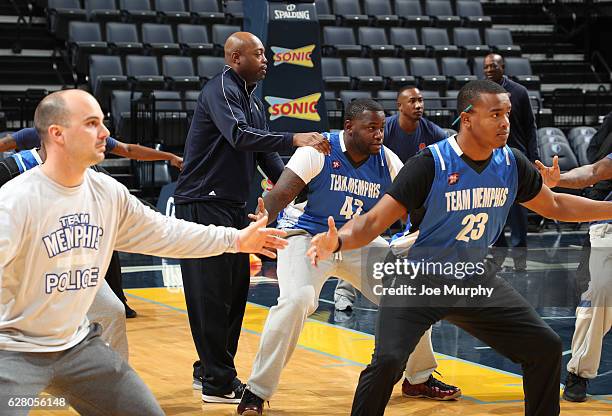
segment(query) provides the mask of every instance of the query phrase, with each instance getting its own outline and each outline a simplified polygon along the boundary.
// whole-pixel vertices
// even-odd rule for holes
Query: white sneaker
[[[351,310],[352,310],[353,306],[353,301],[347,297],[343,295],[341,295],[336,297],[335,304],[335,309],[340,311]]]

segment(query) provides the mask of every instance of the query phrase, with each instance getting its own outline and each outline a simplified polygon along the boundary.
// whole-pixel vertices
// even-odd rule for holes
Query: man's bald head
[[[247,32],[236,32],[229,36],[225,43],[224,48],[225,63],[232,68],[249,84],[253,84],[265,77],[266,71],[265,71],[267,61],[265,57],[265,49],[260,39],[251,33]]]
[[[70,112],[67,101],[65,97],[70,90],[65,90],[63,91],[58,91],[50,94],[41,100],[35,111],[34,118],[34,125],[41,140],[45,139],[47,135],[49,127],[54,124],[65,126],[68,126],[70,121]]]

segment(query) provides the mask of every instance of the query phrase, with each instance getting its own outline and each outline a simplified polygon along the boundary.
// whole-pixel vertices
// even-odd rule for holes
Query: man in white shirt
[[[86,315],[106,271],[113,250],[169,257],[201,257],[218,255],[225,252],[258,252],[274,256],[270,249],[284,247],[283,232],[264,228],[267,218],[255,222],[243,230],[226,227],[203,226],[163,216],[142,205],[125,187],[106,175],[92,171],[89,167],[103,160],[106,140],[109,133],[103,123],[103,114],[96,100],[85,91],[67,90],[51,94],[41,101],[35,113],[35,125],[47,151],[47,162],[15,178],[0,189],[0,390],[2,394],[0,415],[19,415],[27,413],[28,409],[11,407],[7,402],[10,397],[35,397],[43,390],[67,399],[79,413],[90,415],[164,415],[162,410],[152,394],[132,368],[99,338],[100,328],[97,324],[90,325]]]

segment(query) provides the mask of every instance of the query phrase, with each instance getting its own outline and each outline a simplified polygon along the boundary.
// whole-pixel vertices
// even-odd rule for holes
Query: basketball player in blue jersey
[[[566,367],[568,373],[562,398],[574,402],[583,402],[587,400],[587,381],[596,378],[601,358],[603,339],[612,327],[612,221],[592,223],[589,228],[589,239],[590,253],[588,259],[590,281],[587,290],[582,294],[580,302],[576,310],[576,323],[572,343],[572,355]],[[612,179],[612,152],[596,163],[582,166],[561,174],[558,162],[558,156],[554,158],[553,167],[547,167],[537,160],[536,164],[547,186],[580,189],[593,185],[600,181]],[[604,200],[612,202],[612,191]]]
[[[109,136],[106,142],[106,152],[131,159],[145,161],[167,160],[173,166],[181,170],[183,165],[183,158],[168,152],[161,151],[141,145],[124,143]],[[14,133],[8,134],[0,139],[0,152],[5,152],[13,150],[22,151],[32,149],[36,149],[41,147],[41,140],[35,128],[24,128]]]
[[[443,302],[442,298],[406,296],[383,295],[376,330],[376,345],[371,364],[361,373],[352,408],[352,415],[375,416],[384,414],[393,386],[401,377],[400,369],[424,333],[437,321],[444,319],[458,326],[522,366],[525,397],[525,414],[531,416],[558,416],[561,357],[561,339],[538,315],[522,296],[495,274],[495,267],[484,260],[487,249],[501,233],[510,207],[516,201],[545,217],[566,221],[581,221],[612,219],[612,203],[595,201],[571,195],[554,193],[546,186],[537,170],[522,153],[505,145],[508,137],[511,106],[508,93],[499,85],[487,80],[469,82],[461,89],[457,100],[462,124],[458,134],[427,148],[407,162],[386,194],[369,212],[353,219],[338,231],[335,227],[333,218],[328,218],[329,230],[314,237],[308,252],[312,264],[323,264],[337,249],[352,250],[366,245],[408,211],[415,228],[419,228],[419,235],[407,258],[410,265],[416,265],[415,253],[430,253],[421,259],[429,265],[438,262],[450,262],[453,270],[460,270],[459,254],[467,254],[472,261],[479,259],[484,266],[481,277],[475,272],[462,276],[438,268],[428,274],[421,273],[416,276],[432,285],[457,287],[460,281],[484,281],[493,292],[487,297],[481,296],[474,299],[458,296],[452,302],[462,302],[466,307],[453,307],[454,303],[416,307],[415,302]],[[395,274],[386,279],[385,289],[394,289],[393,285],[401,279]]]
[[[425,106],[423,96],[420,90],[413,86],[405,86],[399,89],[397,97],[397,114],[385,118],[384,145],[394,152],[399,158],[404,163],[422,149],[447,137],[447,133],[437,125],[424,117]],[[335,308],[340,311],[351,309],[357,295],[355,289],[346,282],[339,280],[334,296]]]
[[[308,184],[307,202],[302,214],[293,225],[287,248],[279,253],[277,271],[280,293],[277,305],[271,308],[264,327],[258,352],[253,365],[252,372],[238,409],[240,415],[262,415],[264,400],[269,400],[277,389],[282,369],[289,360],[295,348],[306,319],[317,309],[319,296],[323,285],[329,277],[336,276],[349,282],[361,290],[370,300],[378,302],[370,288],[364,287],[360,278],[361,261],[364,250],[343,251],[337,259],[324,261],[316,268],[311,265],[305,255],[313,235],[327,229],[327,219],[330,215],[340,224],[369,211],[386,191],[402,165],[398,157],[383,145],[384,113],[381,105],[370,99],[360,99],[350,103],[345,112],[344,130],[339,133],[325,133],[331,144],[331,155],[325,156],[308,146],[297,149],[275,186],[264,198],[264,205],[268,210],[268,218],[275,218],[278,213],[297,197],[301,190]],[[408,362],[402,364],[406,371],[405,394],[447,400],[460,396],[460,390],[434,379],[432,373],[437,365],[431,345],[430,331],[426,331]],[[381,236],[368,245],[383,249],[389,246]],[[264,212],[260,204],[259,212]]]

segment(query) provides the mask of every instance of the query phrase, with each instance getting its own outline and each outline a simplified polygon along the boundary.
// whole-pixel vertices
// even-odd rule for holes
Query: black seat
[[[321,60],[322,75],[325,87],[325,89],[333,90],[350,89],[350,77],[346,76],[341,59],[337,58],[323,57]]]
[[[429,26],[432,22],[431,18],[423,13],[420,2],[419,0],[395,0],[395,12],[400,18],[403,25],[410,28],[419,27],[424,27]]]
[[[397,28],[395,27],[390,29],[390,42],[398,48],[402,56],[407,57],[425,57],[427,53],[427,49],[425,45],[421,44],[418,39],[416,29],[412,28]]]
[[[179,92],[175,91],[163,91],[157,90],[153,92],[153,97],[155,101],[155,123],[157,138],[158,142],[166,149],[172,151],[176,149],[183,150],[189,126],[186,110],[184,112],[182,99]]]
[[[71,53],[71,59],[73,68],[80,74],[87,74],[89,71],[89,55],[96,54],[106,54],[108,51],[108,46],[106,42],[102,41],[102,36],[99,24],[94,22],[71,21],[69,25],[69,36],[68,43]]]
[[[323,50],[326,56],[360,56],[362,51],[361,46],[356,44],[354,33],[351,28],[343,27],[333,27],[329,26],[323,28]]]
[[[152,56],[127,55],[126,58],[126,73],[134,88],[147,91],[158,89],[163,89],[165,86],[164,78],[160,74],[157,59]]]
[[[162,57],[162,73],[165,79],[168,81],[171,88],[179,91],[200,88],[200,78],[195,75],[192,59],[190,57],[166,55]]]
[[[344,90],[339,92],[339,97],[343,104],[344,108],[347,108],[348,104],[352,101],[356,99],[365,98],[372,98],[372,93],[369,91],[360,91]]]
[[[385,113],[391,115],[397,113],[397,91],[390,91],[382,90],[377,92],[376,101],[380,103],[383,107]]]
[[[459,50],[456,45],[451,45],[448,36],[447,30],[443,28],[423,28],[421,31],[421,35],[422,43],[426,45],[431,51],[434,57],[453,56],[459,56]]]
[[[149,51],[151,53],[157,56],[172,54],[179,54],[181,49],[178,43],[175,43],[171,26],[166,24],[144,23],[142,26],[142,42]]]
[[[212,42],[215,48],[220,55],[224,54],[223,53],[224,47],[225,42],[229,36],[236,32],[241,31],[240,26],[232,25],[216,24],[212,26]]]
[[[197,59],[197,71],[198,75],[202,80],[207,81],[213,77],[220,73],[224,70],[225,64],[224,58],[220,57],[206,56],[199,56]]]
[[[185,54],[192,56],[209,55],[213,54],[214,50],[214,45],[208,41],[208,34],[205,26],[201,25],[179,24],[177,27],[177,40]]]
[[[223,23],[225,20],[225,14],[219,9],[218,0],[189,0],[189,10],[199,23],[208,25],[218,23]]]
[[[521,56],[521,50],[520,46],[514,45],[510,30],[502,28],[503,29],[485,28],[485,41],[491,48],[505,56]]]
[[[89,81],[90,89],[95,97],[100,103],[103,109],[110,109],[110,92],[117,89],[128,89],[128,80],[124,73],[120,58],[118,56],[102,55],[91,55],[89,58]]]
[[[523,85],[528,89],[539,89],[540,85],[540,79],[538,75],[533,75],[530,63],[527,58],[512,57],[504,58],[505,74],[510,77],[511,77]]]
[[[131,93],[133,92],[122,90],[116,90],[111,92],[111,118],[114,129],[114,137],[119,139],[124,142],[133,143],[138,141],[132,134],[131,101],[139,99],[142,95],[137,92]]]
[[[431,58],[410,58],[410,70],[412,75],[418,78],[420,87],[424,89],[444,90],[446,88],[447,80],[445,76],[441,75],[435,59]]]
[[[49,0],[47,5],[48,27],[50,32],[60,39],[67,39],[69,34],[68,31],[70,21],[85,21],[87,18],[86,10],[82,9],[79,0]]]
[[[466,58],[446,57],[441,59],[442,74],[450,78],[451,79],[450,88],[459,89],[468,82],[477,79],[477,76],[472,75]]]
[[[332,14],[329,4],[328,0],[316,0],[314,1],[318,19],[321,26],[334,25],[336,24],[336,18],[334,14]]]
[[[191,90],[189,91],[185,91],[184,94],[184,106],[185,110],[189,113],[194,111],[197,105],[197,101],[201,92],[201,90]]]
[[[367,24],[368,20],[368,16],[362,13],[361,7],[359,1],[349,0],[333,0],[333,9],[336,15],[340,20],[342,24],[349,26],[361,26]]]
[[[436,26],[441,27],[457,27],[461,26],[462,22],[460,17],[454,15],[450,2],[447,0],[425,0],[425,13],[435,19]]]
[[[379,56],[395,56],[395,47],[389,43],[384,28],[364,27],[359,27],[358,32],[359,43],[361,44],[362,48],[369,52],[370,56],[376,57]]]
[[[475,28],[453,28],[453,43],[458,46],[463,55],[467,57],[480,56],[486,56],[490,51],[489,47],[483,44],[480,35],[479,30]]]
[[[409,74],[406,65],[405,60],[401,58],[380,58],[378,62],[379,73],[386,81],[386,88],[392,89],[396,89],[405,85],[416,85],[415,78]]]
[[[163,22],[174,24],[182,23],[186,24],[192,21],[192,14],[186,10],[184,0],[155,0],[155,9]]]
[[[485,16],[480,1],[468,0],[458,0],[456,3],[456,7],[457,15],[463,19],[466,26],[478,28],[490,27],[492,23],[490,16]]]
[[[370,58],[347,58],[346,63],[347,71],[347,75],[353,79],[353,89],[381,89],[383,86],[383,79],[381,76],[377,75],[373,60]]]
[[[107,40],[114,53],[121,55],[143,53],[143,46],[139,39],[136,25],[131,23],[125,23],[109,22],[106,26]]]
[[[570,148],[569,144],[560,142],[562,143],[544,143],[540,149],[540,155],[542,163],[547,166],[552,166],[554,156],[558,156],[559,160],[559,167],[562,172],[568,171],[579,166],[578,161]]]
[[[400,22],[398,15],[393,14],[389,0],[364,0],[364,12],[373,20],[376,25],[381,27],[394,26],[399,26]]]
[[[128,21],[134,22],[139,24],[147,22],[156,22],[158,18],[157,12],[151,9],[151,6],[149,0],[119,0],[120,9]]]
[[[117,7],[115,0],[85,0],[85,8],[87,11],[88,19],[95,22],[104,23],[111,21],[121,21],[122,17],[120,12]]]
[[[589,137],[592,137],[597,131],[595,128],[587,126],[582,126],[578,127],[575,127],[571,129],[568,133],[568,139],[571,143],[577,136]]]
[[[242,1],[238,0],[226,0],[224,3],[224,11],[228,20],[233,24],[241,25],[243,20],[244,16]]]

